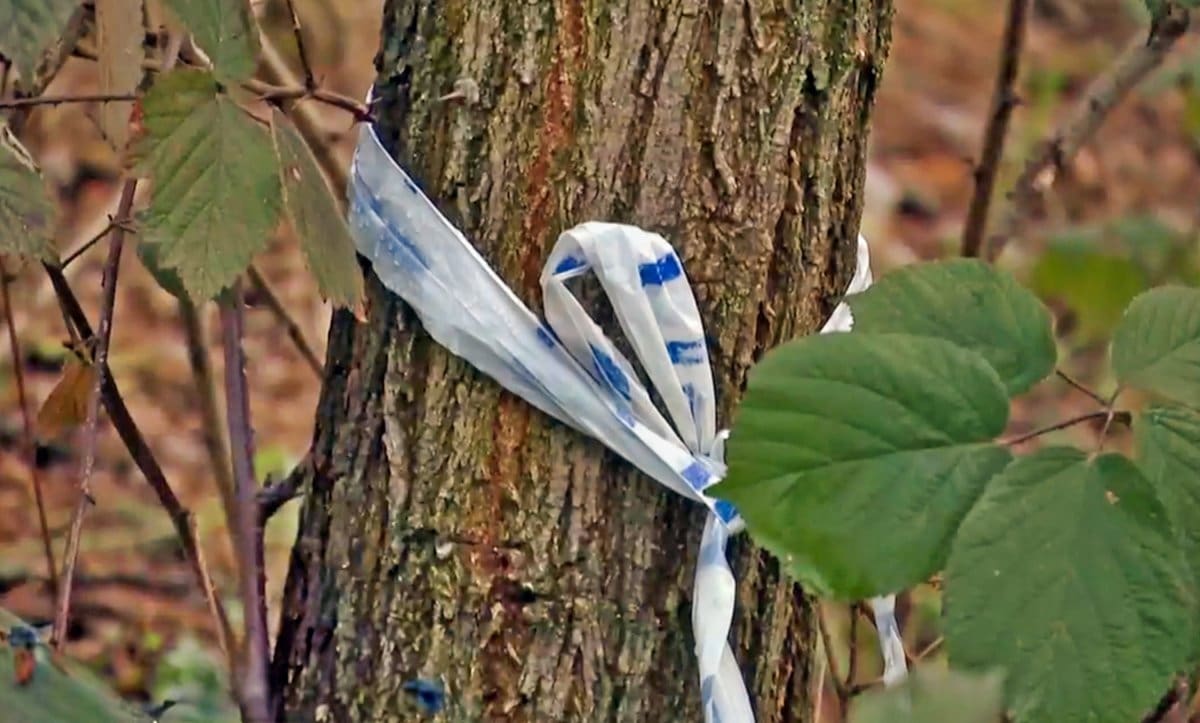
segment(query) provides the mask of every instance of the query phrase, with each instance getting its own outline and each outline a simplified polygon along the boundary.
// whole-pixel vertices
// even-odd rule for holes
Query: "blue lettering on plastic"
[[[689,413],[694,420],[697,416],[698,402],[697,396],[697,392],[694,385],[690,383],[686,383],[680,386],[687,399],[689,407]]]
[[[703,364],[707,361],[705,352],[702,346],[702,342],[698,340],[691,341],[666,341],[667,352],[673,365],[694,365]]]
[[[670,252],[653,262],[638,265],[641,284],[644,286],[661,285],[674,280],[682,276],[683,270],[674,252]]]
[[[538,338],[547,348],[554,348],[558,346],[559,342],[558,338],[552,329],[544,325],[540,325],[536,332]]]
[[[360,175],[356,173],[353,179],[354,195],[357,201],[361,201],[375,215],[385,231],[384,239],[390,241],[388,250],[390,257],[410,271],[418,270],[413,266],[414,262],[421,270],[429,270],[429,263],[416,245],[395,227],[387,222],[387,215],[380,200],[372,191]]]
[[[589,345],[592,355],[595,369],[600,378],[606,382],[612,390],[616,392],[624,399],[628,401],[632,400],[630,381],[612,357],[594,345]]]
[[[704,465],[695,461],[681,471],[681,475],[689,484],[693,489],[698,491],[705,488],[711,477],[710,473]]]
[[[554,273],[556,275],[570,272],[583,267],[587,265],[585,260],[572,256],[568,255],[561,260],[555,268]]]
[[[727,501],[718,499],[714,501],[714,511],[718,517],[723,523],[727,524],[737,518],[739,513],[734,505]]]

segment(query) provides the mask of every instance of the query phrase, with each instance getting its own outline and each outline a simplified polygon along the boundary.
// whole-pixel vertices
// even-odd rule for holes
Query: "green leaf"
[[[1200,412],[1178,406],[1160,406],[1150,408],[1136,418],[1134,428],[1140,466],[1157,491],[1164,504],[1192,573],[1193,581],[1200,581]]]
[[[1002,676],[998,673],[974,674],[923,666],[916,668],[903,685],[890,689],[875,689],[855,698],[851,706],[849,723],[998,723],[1003,712],[1002,697]]]
[[[1015,721],[1117,723],[1139,720],[1169,687],[1173,675],[1185,664],[1191,643],[1191,582],[1162,504],[1137,467],[1121,454],[1107,454],[1091,459],[1074,448],[1050,447],[1018,459],[994,480],[963,523],[952,549],[945,576],[946,646],[951,666],[971,670],[1005,669],[1008,704]]]
[[[32,676],[25,685],[17,685],[16,656],[11,644],[4,642],[0,648],[0,720],[24,723],[60,723],[64,721],[85,721],[98,723],[123,722],[145,719],[132,706],[122,701],[85,667],[64,658],[52,662],[49,649],[44,645],[36,645],[34,651],[36,664]],[[0,609],[0,626],[8,637],[17,627],[33,633],[23,621],[6,610]]]
[[[153,182],[153,197],[142,223],[142,242],[158,245],[156,259],[162,267],[174,270],[193,299],[209,299],[231,283],[264,245],[280,219],[281,187],[269,133],[219,91],[215,77],[203,71],[175,70],[159,79],[143,100],[145,136],[133,147],[138,173],[149,175]]]
[[[1177,286],[1164,286],[1141,294],[1131,303],[1114,334],[1111,350],[1112,364],[1120,385],[1135,387],[1187,405],[1200,405],[1200,290]]]
[[[1008,450],[991,442],[1006,426],[1009,404],[996,372],[977,354],[939,339],[898,334],[839,334],[808,336],[773,350],[754,369],[727,448],[728,476],[710,492],[737,505],[753,538],[780,558],[786,568],[814,591],[852,600],[897,591],[924,580],[942,567],[954,531],[986,484],[1010,459]]]
[[[44,260],[53,260],[56,254],[52,241],[55,209],[42,178],[31,158],[6,126],[1,126],[0,132],[3,136],[0,153],[0,252],[8,253]]]
[[[846,298],[853,314],[855,331],[894,332],[941,338],[979,353],[995,368],[1009,393],[1014,396],[1028,389],[1053,371],[1057,354],[1050,313],[1033,293],[1019,285],[1012,276],[976,259],[958,259],[910,265],[890,273],[866,291]]]
[[[139,243],[136,247],[137,254],[143,265],[159,285],[163,289],[176,298],[182,300],[189,298],[178,274],[172,269],[164,267],[159,259],[161,246],[150,243]]]
[[[284,209],[315,276],[322,295],[336,305],[352,309],[361,298],[363,291],[362,275],[358,265],[355,247],[345,217],[307,144],[288,118],[276,109],[272,118],[272,127],[283,191]]]
[[[259,48],[258,30],[251,14],[247,0],[166,0],[167,4],[194,37],[195,41],[212,62],[216,75],[228,83],[247,79],[255,73]]]
[[[7,12],[0,13],[0,52],[12,60],[23,80],[30,81],[44,54],[66,32],[70,19],[80,3],[76,0],[6,0],[3,7]]]

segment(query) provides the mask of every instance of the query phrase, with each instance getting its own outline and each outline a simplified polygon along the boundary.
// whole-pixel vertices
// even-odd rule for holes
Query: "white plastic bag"
[[[547,414],[600,441],[666,487],[709,508],[695,574],[693,621],[705,718],[708,723],[753,723],[754,717],[742,677],[727,641],[735,600],[735,582],[724,553],[728,536],[741,530],[742,522],[733,506],[703,493],[724,475],[723,436],[716,430],[714,390],[702,321],[679,258],[663,237],[629,225],[587,222],[562,233],[550,254],[541,276],[546,323],[540,322],[499,278],[457,228],[446,219],[383,148],[373,128],[364,123],[355,155],[350,186],[350,224],[359,252],[371,261],[381,282],[411,305],[435,340]],[[590,272],[596,275],[609,299],[624,333],[665,406],[669,420],[655,407],[630,363],[595,324],[566,286],[568,279]],[[858,267],[848,293],[861,291],[871,284],[867,244],[860,237]],[[848,307],[840,305],[823,331],[848,330],[852,321]]]

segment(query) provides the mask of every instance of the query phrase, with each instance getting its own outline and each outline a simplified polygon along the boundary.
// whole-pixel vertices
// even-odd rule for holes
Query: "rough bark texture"
[[[538,276],[547,251],[560,231],[586,219],[628,221],[659,232],[675,244],[693,281],[707,327],[724,424],[728,424],[750,367],[765,349],[820,325],[853,271],[869,114],[889,42],[890,0],[603,1],[559,0],[394,0],[387,3],[378,69],[379,116],[384,140],[525,302],[538,309]],[[447,689],[447,721],[699,721],[688,599],[703,510],[666,492],[596,443],[546,419],[431,341],[406,307],[371,280],[366,323],[339,313],[334,320],[300,534],[293,555],[273,672],[290,720],[379,721],[416,719],[415,707],[403,684],[417,677],[442,679]],[[815,631],[810,602],[768,558],[740,539],[732,554],[740,586],[733,637],[761,722],[810,719]],[[438,101],[462,77],[478,85],[478,102]],[[597,319],[611,330],[608,308],[599,303]]]

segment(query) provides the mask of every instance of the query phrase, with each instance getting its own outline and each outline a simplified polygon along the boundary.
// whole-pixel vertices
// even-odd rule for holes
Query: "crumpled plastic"
[[[680,259],[665,238],[630,225],[587,222],[561,233],[541,274],[545,322],[540,321],[507,287],[457,228],[449,222],[385,150],[371,125],[363,124],[354,158],[349,191],[349,223],[359,252],[371,262],[381,282],[411,305],[432,338],[543,412],[586,435],[596,438],[662,485],[708,508],[695,574],[692,621],[706,723],[754,723],[754,713],[728,639],[737,589],[726,556],[727,539],[744,528],[734,505],[704,493],[726,473],[723,451],[727,433],[717,431],[715,394],[702,320]],[[655,406],[631,364],[588,315],[566,285],[569,280],[593,273],[607,295],[623,332],[663,404],[669,419]],[[890,683],[905,677],[904,658],[892,610],[892,598],[878,598],[873,603]],[[858,293],[871,285],[868,245],[860,236],[856,271],[847,293]],[[848,305],[839,305],[821,332],[849,331],[853,321]]]

